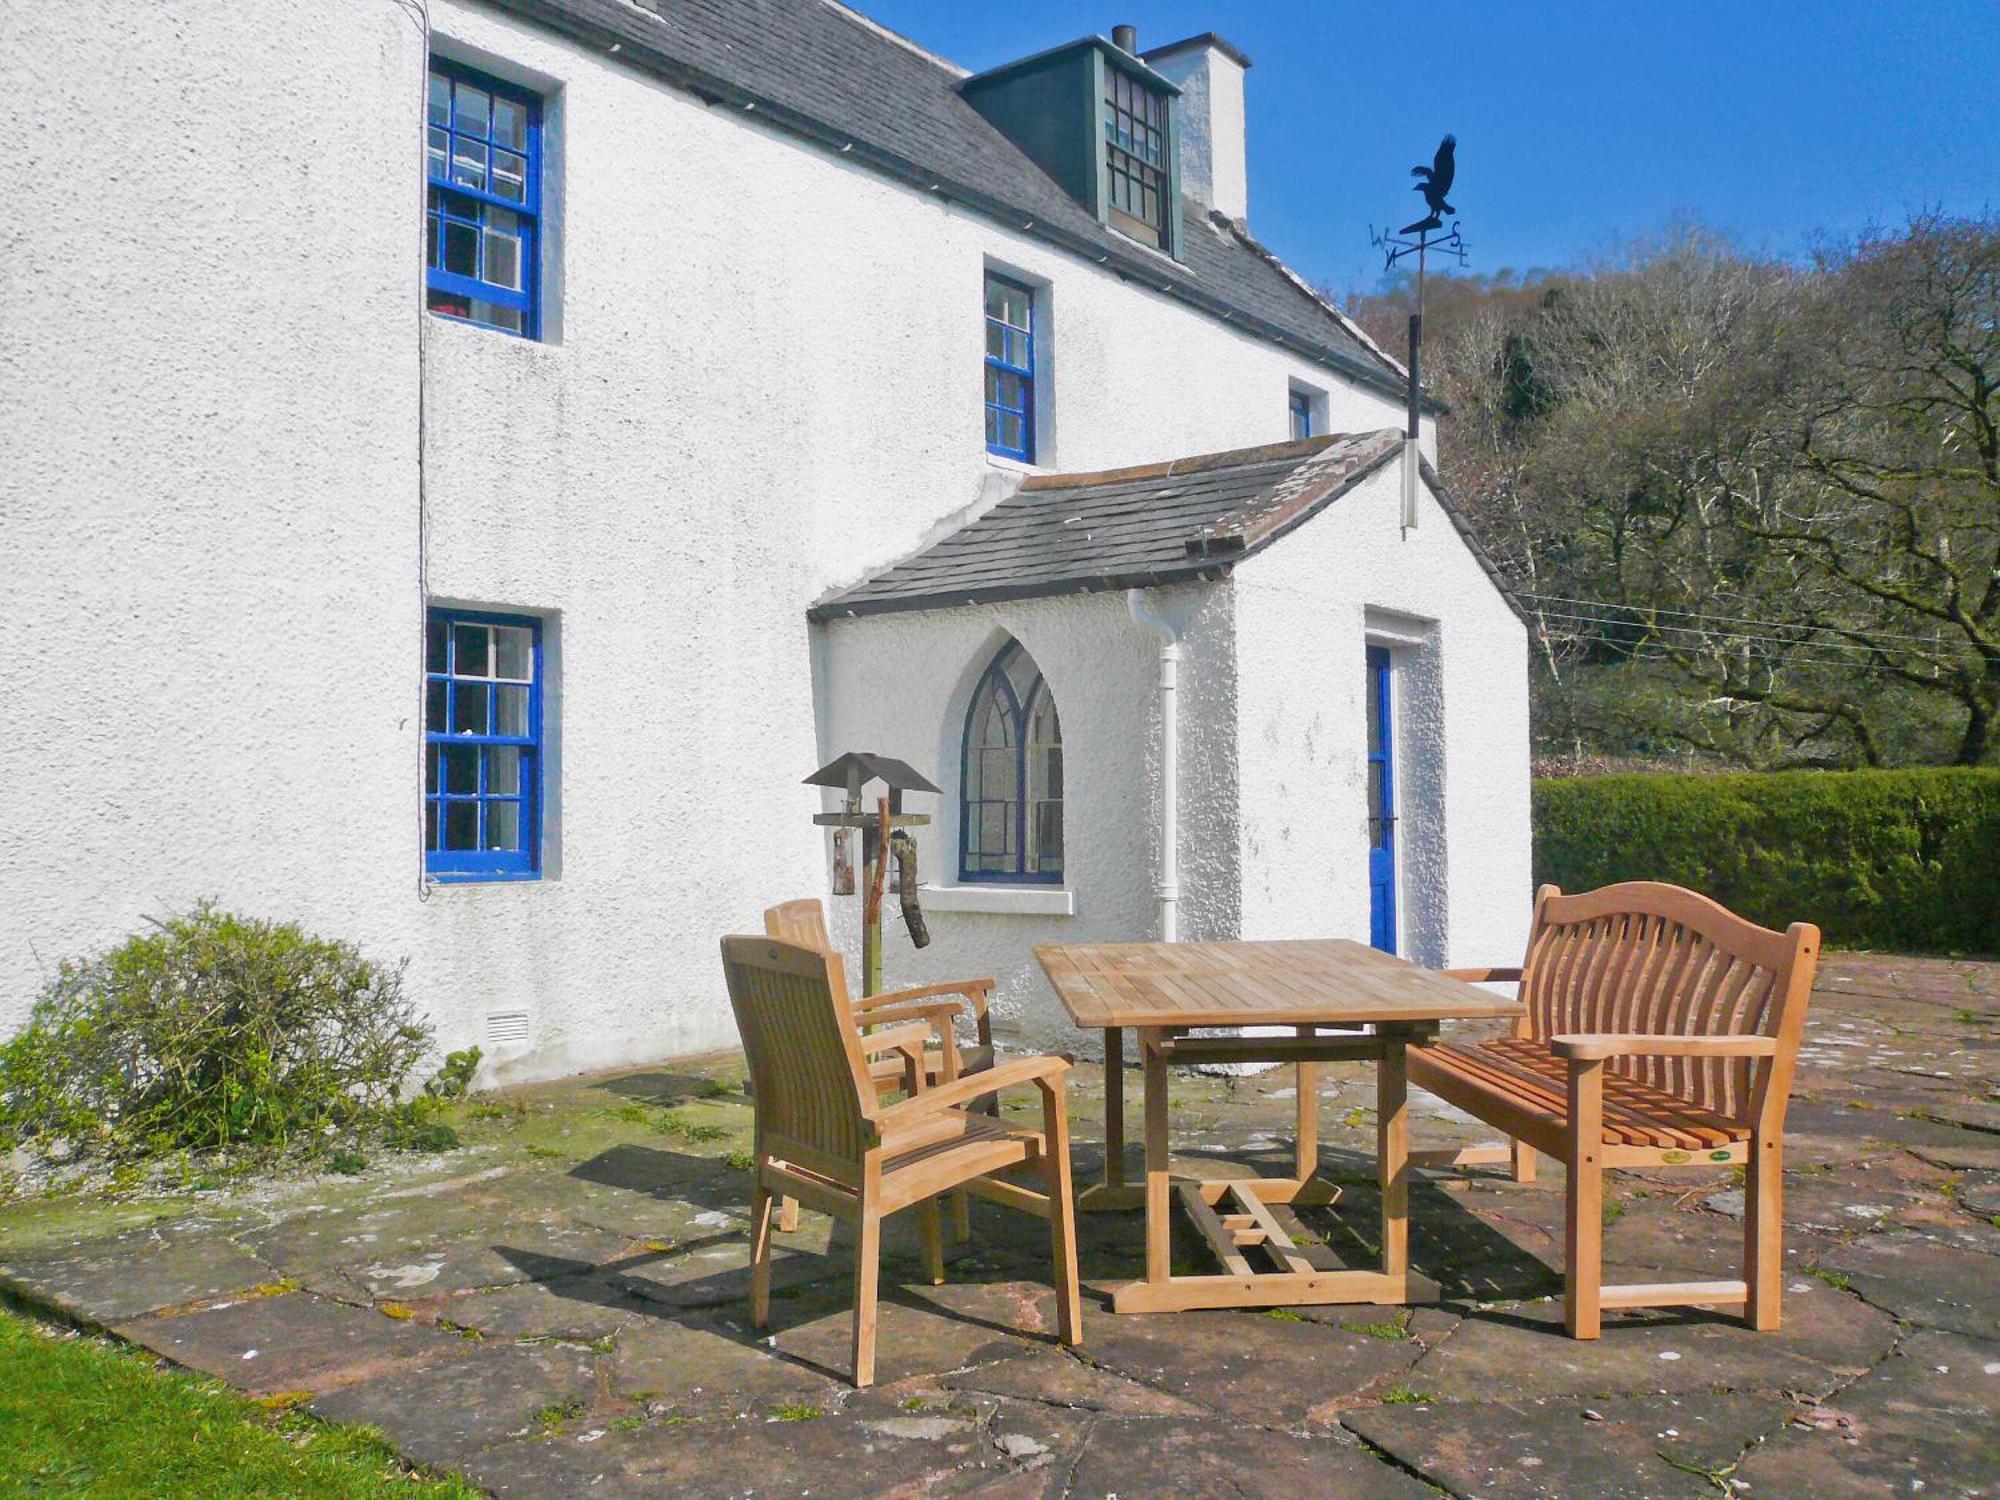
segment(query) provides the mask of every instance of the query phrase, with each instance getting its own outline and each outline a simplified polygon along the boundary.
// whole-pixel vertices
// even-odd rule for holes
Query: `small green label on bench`
[[[1691,1158],[1688,1152],[1681,1150],[1668,1150],[1663,1153],[1662,1161],[1669,1164],[1678,1164],[1688,1162]]]
[[[1726,1148],[1721,1150],[1715,1150],[1710,1153],[1711,1160],[1720,1162],[1729,1161],[1731,1154]]]

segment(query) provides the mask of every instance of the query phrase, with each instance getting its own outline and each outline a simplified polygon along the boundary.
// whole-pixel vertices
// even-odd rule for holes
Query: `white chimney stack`
[[[1178,101],[1180,186],[1183,192],[1235,221],[1247,219],[1247,177],[1244,76],[1251,60],[1232,44],[1211,32],[1147,51],[1142,60],[1182,90]]]

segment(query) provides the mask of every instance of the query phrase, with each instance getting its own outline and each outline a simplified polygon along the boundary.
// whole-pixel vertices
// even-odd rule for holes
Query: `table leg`
[[[1105,1146],[1104,1181],[1107,1188],[1121,1187],[1125,1181],[1124,1075],[1123,1032],[1121,1028],[1107,1028],[1104,1032]]]
[[[1317,1063],[1301,1062],[1296,1065],[1296,1178],[1302,1185],[1310,1182],[1318,1172],[1318,1128]],[[1311,1026],[1296,1027],[1297,1034],[1308,1038],[1314,1033]]]
[[[1149,1027],[1140,1032],[1144,1086],[1146,1282],[1163,1285],[1171,1275],[1170,1234],[1168,1111],[1168,1068],[1160,1046],[1161,1032]]]
[[[1386,1037],[1378,1069],[1378,1166],[1381,1195],[1382,1267],[1384,1275],[1406,1281],[1408,1269],[1408,1202],[1409,1170],[1406,1038],[1392,1033]]]

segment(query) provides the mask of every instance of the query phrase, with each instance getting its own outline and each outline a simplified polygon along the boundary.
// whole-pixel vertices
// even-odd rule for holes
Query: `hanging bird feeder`
[[[841,812],[815,814],[815,825],[834,828],[839,841],[850,830],[859,829],[862,846],[862,994],[871,996],[882,990],[882,904],[889,856],[897,863],[899,900],[913,946],[922,949],[931,941],[920,905],[916,844],[908,829],[930,824],[930,815],[903,812],[902,795],[912,790],[937,794],[940,789],[902,760],[867,752],[848,752],[806,777],[805,784],[841,790],[846,798]],[[864,807],[864,789],[879,780],[886,788],[872,809]]]

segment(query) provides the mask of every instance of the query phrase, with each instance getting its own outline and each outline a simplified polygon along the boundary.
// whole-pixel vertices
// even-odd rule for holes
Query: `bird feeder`
[[[901,799],[907,790],[937,794],[940,789],[903,761],[874,753],[849,751],[805,778],[806,785],[834,788],[845,793],[841,812],[815,814],[815,825],[841,830],[859,829],[862,846],[862,994],[871,996],[882,990],[881,911],[889,857],[897,862],[900,904],[913,945],[923,949],[931,941],[919,903],[916,845],[908,829],[930,824],[930,815],[903,812]],[[873,809],[864,806],[864,789],[879,780],[887,790],[877,795]]]

